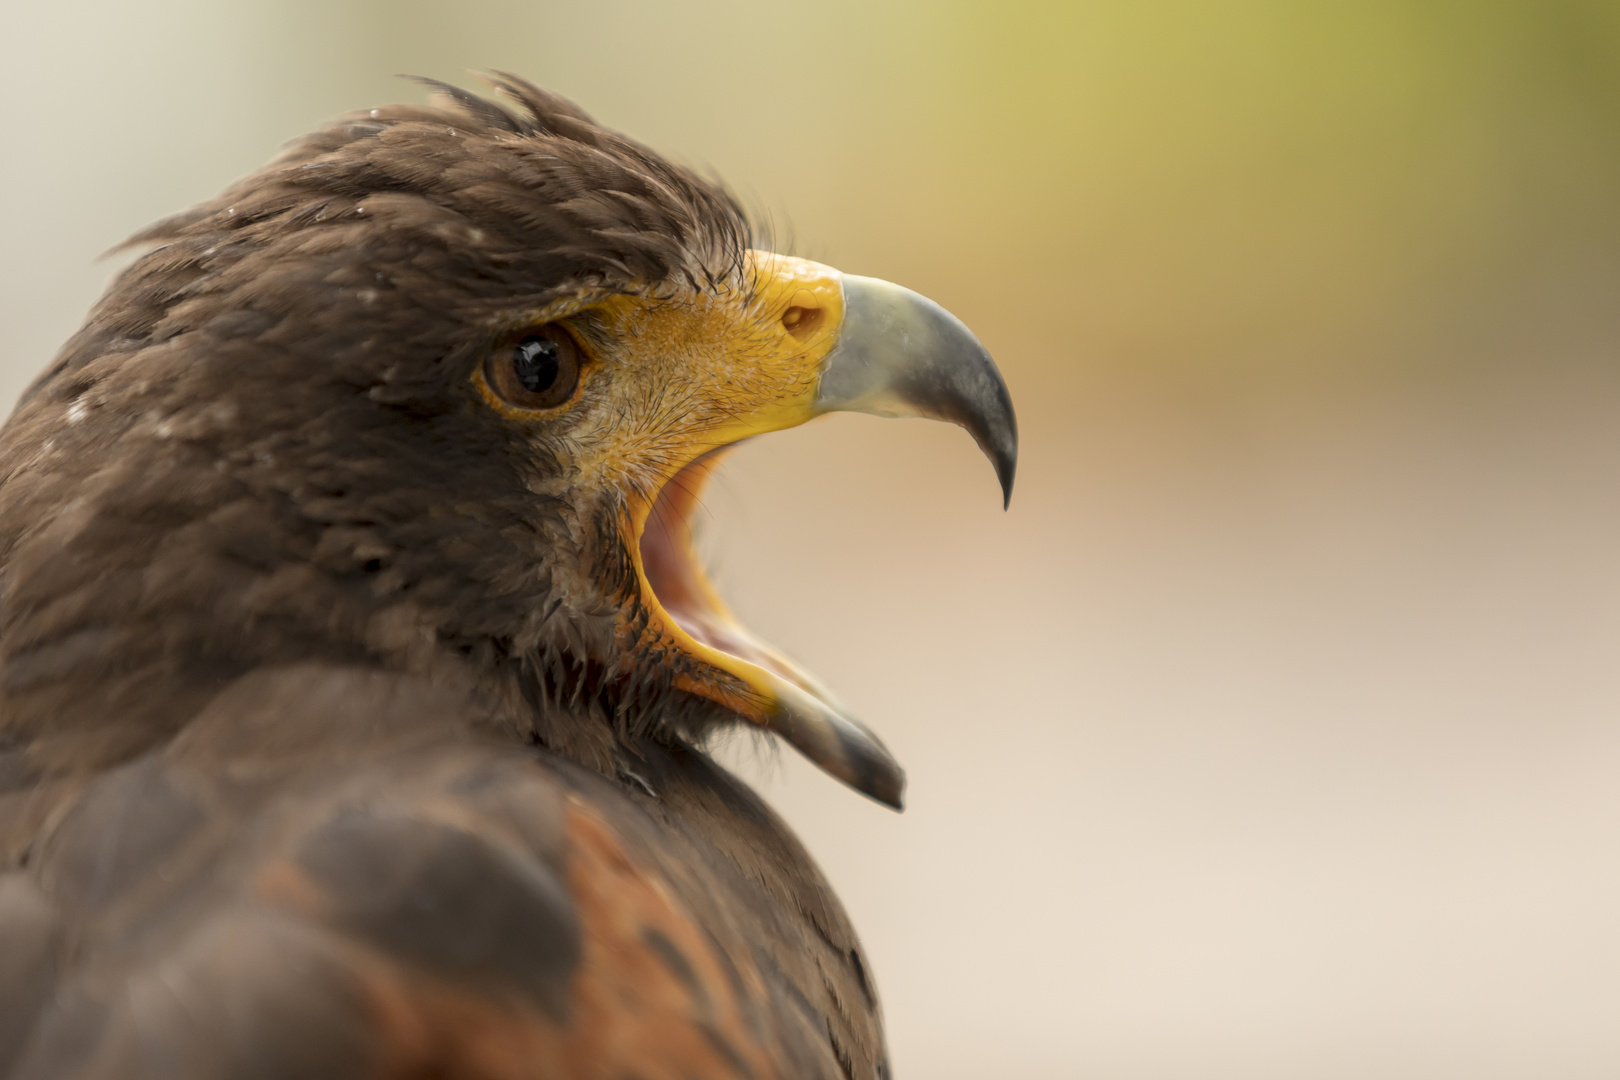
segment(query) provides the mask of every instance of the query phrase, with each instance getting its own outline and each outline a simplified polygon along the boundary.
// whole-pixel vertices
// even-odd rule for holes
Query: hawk
[[[434,82],[435,103],[358,112],[308,136],[219,197],[137,234],[143,254],[122,273],[0,431],[0,1076],[42,1078],[872,1078],[889,1076],[873,977],[845,913],[800,843],[759,798],[704,751],[715,732],[746,723],[773,733],[853,789],[899,809],[904,775],[883,745],[824,686],[733,618],[693,556],[690,518],[708,475],[730,446],[838,410],[945,419],[971,432],[1010,493],[1016,457],[1015,413],[994,362],[960,321],[910,290],[755,247],[747,220],[720,186],[601,126],[567,100],[503,73],[488,99]]]

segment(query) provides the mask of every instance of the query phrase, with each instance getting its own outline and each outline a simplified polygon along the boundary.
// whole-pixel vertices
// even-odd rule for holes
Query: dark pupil
[[[558,349],[555,342],[538,336],[525,337],[517,346],[514,361],[514,370],[520,384],[530,393],[541,393],[549,389],[556,381],[558,374]]]

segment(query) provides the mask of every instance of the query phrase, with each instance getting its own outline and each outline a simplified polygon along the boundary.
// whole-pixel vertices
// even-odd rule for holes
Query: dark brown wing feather
[[[625,768],[638,778],[624,786],[548,754],[479,738],[478,711],[463,698],[402,675],[304,664],[252,673],[218,694],[170,745],[72,787],[37,791],[46,823],[23,866],[0,875],[0,1074],[23,1080],[68,1077],[246,1077],[663,1078],[868,1077],[884,1075],[874,1010],[850,929],[806,856],[758,800],[699,753],[648,744]]]
[[[642,1077],[875,1077],[885,1070],[878,1014],[849,925],[806,854],[750,792],[681,740],[722,721],[697,715],[659,665],[643,672],[618,632],[634,586],[611,513],[570,504],[546,453],[471,405],[468,371],[494,324],[582,289],[704,289],[741,273],[748,224],[720,188],[595,123],[570,103],[506,74],[491,77],[506,105],[386,106],[329,125],[209,204],[148,229],[134,242],[157,244],[127,270],[0,430],[0,1077]]]

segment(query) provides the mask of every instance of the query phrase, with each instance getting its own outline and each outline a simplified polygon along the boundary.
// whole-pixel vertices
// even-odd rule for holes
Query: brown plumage
[[[389,107],[351,116],[305,139],[218,199],[152,227],[131,242],[155,246],[125,271],[0,431],[0,1077],[886,1077],[878,1003],[854,931],[815,866],[779,819],[700,749],[715,727],[748,718],[782,731],[852,783],[897,802],[880,744],[836,716],[818,729],[772,704],[765,671],[817,689],[775,654],[706,652],[690,610],[654,602],[639,524],[660,535],[658,492],[729,441],[749,378],[781,398],[804,392],[704,341],[781,342],[792,365],[821,363],[813,299],[771,309],[746,221],[722,189],[597,125],[570,103],[504,74],[501,105],[447,87],[439,107]],[[501,342],[539,322],[570,327],[590,365],[569,405],[526,410],[495,400],[481,366]],[[690,356],[724,364],[724,380],[686,387]]]

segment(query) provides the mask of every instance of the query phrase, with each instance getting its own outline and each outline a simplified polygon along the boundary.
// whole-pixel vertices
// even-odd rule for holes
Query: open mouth
[[[650,507],[640,530],[636,553],[644,585],[644,604],[682,651],[732,677],[725,680],[691,674],[676,677],[676,687],[710,699],[780,736],[828,773],[879,801],[899,809],[905,774],[875,734],[858,721],[824,685],[744,627],[724,604],[703,571],[692,544],[692,520],[710,476],[732,444],[705,452],[669,478]]]
[[[842,710],[825,687],[743,626],[724,603],[702,568],[693,543],[693,521],[705,488],[722,460],[737,443],[708,451],[679,470],[664,485],[650,509],[638,540],[641,568],[653,603],[697,648],[699,656],[751,684],[756,682],[736,662],[758,667],[820,700],[824,705]],[[760,721],[759,711],[769,703],[755,701],[722,702]]]
[[[750,314],[745,331],[723,330],[723,361],[703,369],[709,394],[726,408],[692,431],[685,445],[698,454],[670,477],[652,500],[633,511],[627,536],[642,588],[642,605],[655,631],[693,662],[675,676],[675,687],[710,700],[783,738],[822,770],[881,803],[899,809],[905,774],[878,737],[858,721],[820,682],[745,628],[729,611],[701,568],[692,545],[692,519],[714,468],[729,449],[748,437],[796,426],[828,412],[844,411],[945,420],[966,428],[994,464],[1006,505],[1017,457],[1016,424],[1006,387],[987,352],[962,322],[926,298],[887,282],[841,274],[816,264],[770,253],[752,252],[749,312],[781,312],[774,323]]]

